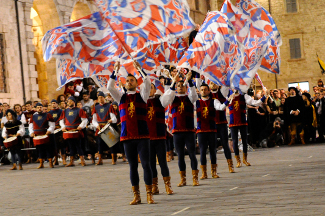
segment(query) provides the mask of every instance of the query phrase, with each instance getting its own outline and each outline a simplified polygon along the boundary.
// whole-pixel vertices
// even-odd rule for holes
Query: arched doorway
[[[71,18],[70,20],[71,22],[86,16],[92,13],[91,12],[91,11],[88,5],[88,4],[85,3],[81,1],[77,1],[73,8],[72,15],[71,13]]]

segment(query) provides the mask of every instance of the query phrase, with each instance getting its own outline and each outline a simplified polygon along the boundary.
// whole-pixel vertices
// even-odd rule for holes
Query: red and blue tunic
[[[123,94],[120,101],[119,107],[121,123],[121,132],[120,141],[123,141],[137,139],[150,139],[147,122],[147,105],[142,98],[139,92],[132,94]]]
[[[215,122],[217,124],[227,124],[228,122],[226,116],[226,111],[224,110],[225,111],[220,111],[216,110],[215,113],[216,111]],[[226,99],[222,94],[220,90],[219,89],[216,93],[212,93],[212,99],[217,99],[221,102],[219,103],[223,103],[227,100]]]
[[[172,113],[173,124],[172,133],[183,132],[195,132],[194,123],[194,107],[188,96],[184,96],[176,96],[171,106],[171,115]]]
[[[217,131],[216,127],[215,118],[215,114],[216,114],[214,106],[214,100],[211,98],[207,99],[209,100],[199,100],[196,102],[197,114],[197,133],[211,132],[215,132]]]
[[[110,115],[112,108],[110,104],[106,103],[104,104],[98,104],[93,108],[92,115],[96,114],[98,125],[99,123],[100,128],[103,128],[107,123],[110,119]],[[97,136],[99,131],[97,129],[95,135]]]
[[[45,135],[49,126],[49,122],[54,122],[54,120],[51,114],[47,113],[35,113],[30,120],[30,124],[31,122],[33,125],[34,134],[37,135]]]
[[[52,116],[54,120],[56,128],[59,128],[60,127],[59,123],[61,114],[62,114],[62,109],[54,109],[50,111],[49,112]]]
[[[153,99],[148,99],[147,104],[147,120],[149,131],[150,136],[150,140],[155,140],[166,139],[166,134],[165,113],[165,108],[163,107],[159,98],[151,98]]]
[[[233,127],[238,126],[249,125],[247,124],[246,113],[246,103],[244,95],[238,95],[240,96],[235,96],[230,105],[229,103],[230,120],[229,127]]]
[[[60,120],[64,119],[64,123],[68,131],[71,130],[77,129],[79,125],[80,125],[82,121],[81,118],[87,118],[87,116],[84,110],[76,107],[72,108],[68,108],[66,109],[62,112],[59,120]]]

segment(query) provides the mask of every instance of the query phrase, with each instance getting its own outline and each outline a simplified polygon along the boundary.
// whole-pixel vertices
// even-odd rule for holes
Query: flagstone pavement
[[[248,154],[248,158],[252,166],[235,169],[236,173],[229,173],[223,153],[218,155],[218,173],[221,178],[211,179],[210,171],[208,174],[210,178],[206,180],[200,180],[200,186],[196,187],[191,186],[190,162],[187,156],[187,180],[188,186],[182,187],[176,187],[179,180],[177,158],[169,164],[172,180],[172,184],[175,194],[169,196],[165,193],[161,175],[159,178],[159,184],[160,194],[154,196],[157,205],[147,205],[141,165],[139,165],[140,175],[140,189],[143,204],[132,206],[128,204],[132,199],[128,165],[119,160],[116,166],[111,165],[109,160],[105,160],[103,166],[90,165],[85,167],[78,166],[71,168],[66,168],[61,165],[53,169],[47,168],[36,170],[37,164],[25,165],[23,171],[9,171],[10,166],[0,166],[0,215],[152,215],[287,215],[325,215],[325,144],[284,147],[269,149],[259,149]]]

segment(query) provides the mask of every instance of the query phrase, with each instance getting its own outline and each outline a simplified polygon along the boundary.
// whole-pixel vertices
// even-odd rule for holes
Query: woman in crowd
[[[8,148],[11,154],[13,166],[10,170],[16,170],[17,168],[16,163],[18,160],[19,164],[19,170],[22,170],[22,157],[21,150],[23,147],[22,141],[22,137],[25,133],[25,130],[24,125],[21,121],[17,120],[17,115],[13,110],[9,109],[6,112],[6,116],[8,120],[9,121],[4,124],[4,127],[2,131],[2,137],[5,139],[12,137],[17,137],[17,139],[16,144]]]
[[[60,105],[60,102],[65,101],[66,101],[66,99],[65,95],[62,94],[58,96],[57,99],[57,100]]]

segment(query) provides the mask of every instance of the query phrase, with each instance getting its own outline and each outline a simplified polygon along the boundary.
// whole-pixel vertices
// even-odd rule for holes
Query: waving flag
[[[262,88],[264,89],[265,87],[258,73],[255,74],[255,79],[259,82]]]
[[[240,64],[241,59],[241,55],[236,38],[233,32],[235,32],[235,28],[224,14],[217,11],[215,12],[209,12],[195,39],[177,66],[180,68],[187,68],[194,71],[199,72],[216,84],[228,86],[230,85],[230,76]]]

